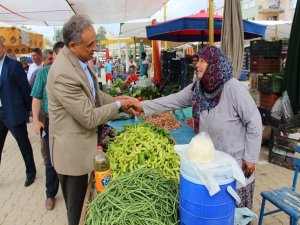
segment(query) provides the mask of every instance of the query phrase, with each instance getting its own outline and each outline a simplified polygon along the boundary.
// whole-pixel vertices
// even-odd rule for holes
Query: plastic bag
[[[288,118],[294,116],[294,114],[292,110],[290,102],[287,91],[284,91],[279,99],[277,99],[273,107],[272,108],[271,112],[271,116],[277,119],[281,119],[281,117]]]

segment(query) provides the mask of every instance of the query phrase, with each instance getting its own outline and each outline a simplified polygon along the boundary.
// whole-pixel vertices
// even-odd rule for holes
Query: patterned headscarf
[[[192,96],[192,103],[194,123],[194,129],[198,134],[199,128],[199,120],[200,112],[214,108],[219,102],[225,83],[233,77],[232,72],[232,67],[230,61],[220,48],[214,46],[210,46],[205,48],[199,53],[199,57],[206,61],[208,64],[206,69],[201,80],[198,79],[194,84],[192,88],[193,93]]]

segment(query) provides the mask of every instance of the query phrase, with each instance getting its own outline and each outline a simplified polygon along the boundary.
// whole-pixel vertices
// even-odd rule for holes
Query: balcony
[[[262,0],[258,1],[258,12],[264,14],[277,14],[284,13],[285,9],[285,0]]]

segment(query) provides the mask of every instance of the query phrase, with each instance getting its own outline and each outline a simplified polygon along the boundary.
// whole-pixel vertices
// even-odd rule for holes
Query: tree
[[[104,27],[102,26],[100,26],[97,31],[96,40],[96,44],[99,51],[105,51],[105,47],[107,46],[103,45],[100,45],[100,41],[102,40],[106,40],[107,39],[106,36],[106,31]]]
[[[53,42],[46,37],[45,38],[45,44],[48,46],[53,47],[54,43],[53,45]]]
[[[63,39],[62,28],[57,28],[59,29],[55,29],[55,30],[54,39],[53,37],[54,42],[63,41]]]

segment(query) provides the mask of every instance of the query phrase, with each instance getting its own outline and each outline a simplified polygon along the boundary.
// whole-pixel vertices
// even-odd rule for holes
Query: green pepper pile
[[[154,168],[159,169],[166,178],[170,178],[179,181],[179,157],[174,150],[174,144],[169,133],[163,129],[160,129],[152,125],[146,124],[132,124],[125,127],[124,131],[121,132],[108,147],[108,153],[110,160],[110,166],[112,173],[114,179],[125,173],[133,171],[139,168]]]

